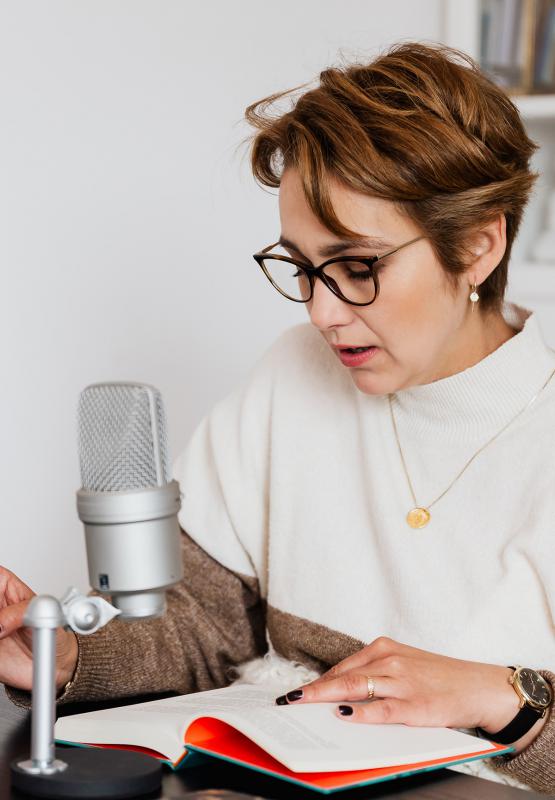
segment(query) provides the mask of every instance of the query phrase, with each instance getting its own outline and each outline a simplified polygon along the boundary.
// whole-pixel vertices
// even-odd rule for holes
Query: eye
[[[352,269],[348,267],[347,272],[349,279],[355,281],[362,281],[360,282],[371,280],[372,276],[372,270],[368,268],[358,269],[359,268]]]
[[[372,279],[372,276],[375,272],[375,266],[369,266],[363,262],[355,261],[346,261],[341,264],[343,273],[349,280],[356,281],[367,281]]]

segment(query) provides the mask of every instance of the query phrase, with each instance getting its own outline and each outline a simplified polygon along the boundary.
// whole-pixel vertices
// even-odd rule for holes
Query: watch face
[[[538,706],[544,708],[550,705],[552,698],[552,693],[550,685],[538,673],[531,669],[527,668],[521,668],[518,673],[518,679],[521,687],[531,701]]]

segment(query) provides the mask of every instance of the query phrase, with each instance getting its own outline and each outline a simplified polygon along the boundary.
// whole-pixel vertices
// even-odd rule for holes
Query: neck
[[[403,442],[405,437],[414,436],[416,440],[441,435],[445,442],[456,443],[470,448],[484,441],[519,413],[542,388],[550,376],[555,374],[555,351],[546,345],[535,315],[527,309],[508,302],[503,310],[503,316],[509,325],[496,325],[498,336],[485,341],[482,359],[477,352],[474,365],[470,367],[470,358],[461,363],[459,371],[451,369],[446,379],[416,385],[397,391],[393,399],[395,412],[399,412],[400,435]],[[488,325],[489,332],[493,335],[494,327]]]
[[[453,347],[447,350],[442,363],[432,379],[434,381],[449,377],[473,366],[496,350],[518,332],[508,324],[500,312],[492,312],[485,314],[476,311],[470,312]]]

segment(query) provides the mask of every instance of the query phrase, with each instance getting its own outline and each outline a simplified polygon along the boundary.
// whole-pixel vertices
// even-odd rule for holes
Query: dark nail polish
[[[301,689],[297,689],[299,690],[294,690],[287,693],[286,697],[288,701],[292,702],[300,700],[303,696],[303,690]]]
[[[285,695],[281,696],[280,696],[275,700],[276,705],[286,705],[287,703],[287,699]]]
[[[340,714],[344,716],[349,716],[353,714],[353,709],[351,706],[345,705],[340,705],[338,708]]]

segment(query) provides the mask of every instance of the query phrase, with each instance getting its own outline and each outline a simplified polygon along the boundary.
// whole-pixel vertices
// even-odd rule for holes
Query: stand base
[[[12,786],[23,792],[37,797],[56,798],[129,798],[154,792],[160,788],[162,776],[162,765],[154,758],[140,753],[114,749],[92,748],[66,748],[56,750],[56,757],[68,765],[64,771],[51,774],[30,774],[19,766],[25,759],[19,759],[11,763]]]

